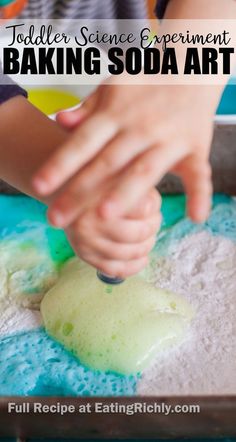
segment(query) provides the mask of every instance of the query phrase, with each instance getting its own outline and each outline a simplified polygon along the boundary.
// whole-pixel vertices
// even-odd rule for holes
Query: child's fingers
[[[118,184],[108,194],[102,203],[99,208],[99,212],[102,217],[111,219],[118,216],[122,216],[130,212],[138,203],[143,196],[147,193],[149,189],[157,184],[168,171],[186,155],[187,150],[184,146],[163,145],[156,147],[149,150],[139,157],[120,175]]]
[[[80,188],[77,184],[77,178],[70,180],[70,182],[55,199],[49,207],[48,214],[48,218],[50,223],[56,227],[65,228],[72,224],[76,219],[80,218],[82,214],[88,211],[90,207],[95,209],[97,205],[101,198],[101,195],[104,195],[107,190],[113,183],[113,179],[103,184],[92,192],[85,191],[84,187]]]
[[[128,219],[143,219],[148,218],[153,215],[155,215],[160,212],[161,204],[161,197],[158,191],[154,188],[149,191],[149,192],[138,204],[127,216]]]
[[[85,245],[82,240],[78,242],[78,249],[83,256],[88,258],[91,253],[96,255],[103,259],[117,261],[131,261],[140,259],[147,256],[151,251],[155,244],[155,236],[153,236],[142,242],[128,244],[124,243],[115,243],[106,238],[102,237],[90,238],[92,239],[87,238]]]
[[[190,158],[183,162],[183,166],[182,164],[179,175],[183,182],[186,189],[188,200],[188,214],[193,221],[201,223],[205,221],[209,215],[211,207],[211,200],[213,189],[212,190],[211,172],[211,168],[208,162],[204,159],[200,159],[195,156],[191,156]]]
[[[84,119],[86,115],[86,111],[84,109],[80,108],[78,110],[74,111],[64,111],[57,114],[56,119],[57,123],[61,125],[63,127],[67,129],[71,130],[77,127]]]
[[[148,148],[149,142],[141,138],[135,131],[131,130],[129,131],[123,131],[118,133],[99,154],[96,158],[84,167],[84,168],[79,174],[75,176],[73,186],[78,189],[82,189],[87,192],[96,190],[97,186],[98,186],[107,179],[113,176],[119,172],[131,162],[138,155]]]
[[[104,195],[112,185],[113,181],[109,183],[104,183],[98,190],[94,190],[91,195],[82,187],[76,185],[76,179],[71,181],[71,182],[53,202],[49,208],[48,213],[48,219],[51,224],[57,227],[64,228],[68,227],[71,224],[87,210],[92,205],[96,207],[101,199],[101,195]],[[147,196],[143,197],[141,201],[139,201],[135,209],[128,213],[128,217],[136,219],[147,217],[155,214],[159,212],[161,202],[160,201],[160,197],[154,188]]]
[[[118,218],[115,223],[108,220],[104,220],[98,217],[94,211],[90,211],[85,213],[70,226],[68,230],[72,232],[75,239],[82,240],[85,242],[94,241],[94,238],[99,237],[106,238],[115,243],[137,244],[146,240],[154,236],[160,228],[161,222],[161,215],[159,211],[151,215],[147,218],[136,219]],[[89,233],[93,231],[93,235]]]
[[[85,258],[79,254],[80,257],[86,262],[96,268],[100,271],[108,275],[115,277],[124,278],[124,279],[128,277],[138,273],[146,267],[148,263],[148,257],[143,257],[143,258],[127,262],[121,261],[113,261],[99,258],[92,255],[89,257]]]
[[[107,222],[105,221],[101,222],[98,228],[100,234],[114,242],[121,243],[125,243],[129,244],[142,242],[151,237],[155,235],[158,231],[161,225],[161,214],[157,212],[152,216],[147,219],[140,219],[136,220],[132,219],[118,219],[116,223]]]
[[[54,192],[67,180],[73,176],[75,172],[77,172],[101,150],[107,142],[115,136],[118,130],[117,125],[114,120],[108,120],[108,116],[101,114],[96,115],[85,121],[74,133],[70,138],[69,141],[56,151],[47,162],[36,174],[33,180],[33,185],[36,191],[42,195],[48,195]]]
[[[90,113],[94,110],[96,102],[96,96],[97,95],[93,94],[85,100],[78,108],[72,110],[68,110],[63,112],[59,112],[56,117],[57,122],[63,127],[67,128],[67,129],[71,130],[75,128],[86,118],[87,118]]]
[[[148,252],[152,247],[154,243],[154,238],[152,238],[152,243],[150,240],[149,246],[145,245],[145,250],[143,250],[144,256],[130,260],[125,260],[124,257],[125,253],[127,253],[127,249],[131,249],[129,245],[125,244],[126,250],[122,249],[123,245],[119,250],[119,244],[110,242],[109,249],[115,251],[116,256],[121,256],[121,259],[115,259],[111,252],[108,253],[109,258],[106,258],[106,253],[101,254],[95,251],[95,245],[88,246],[87,242],[84,243],[73,228],[67,231],[68,238],[71,244],[78,256],[79,256],[86,262],[105,273],[114,276],[125,278],[139,272],[147,265],[148,261]],[[140,249],[138,249],[136,253],[140,256]],[[136,257],[136,254],[132,255]]]
[[[49,210],[49,218],[52,223],[59,227],[67,227],[85,209],[84,204],[85,200],[84,196],[96,193],[98,188],[101,188],[109,177],[109,180],[114,174],[134,156],[141,152],[143,149],[143,144],[139,142],[135,143],[135,139],[129,137],[128,134],[119,134],[111,144],[116,146],[115,150],[111,149],[109,153],[105,157],[102,152],[98,157],[84,168],[80,173],[76,174],[64,188]],[[134,142],[132,146],[131,140]]]

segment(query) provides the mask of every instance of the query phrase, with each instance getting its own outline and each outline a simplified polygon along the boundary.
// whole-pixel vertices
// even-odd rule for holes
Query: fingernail
[[[48,219],[50,223],[51,224],[56,227],[63,227],[64,223],[64,216],[61,211],[57,210],[53,210],[53,211],[48,212]]]

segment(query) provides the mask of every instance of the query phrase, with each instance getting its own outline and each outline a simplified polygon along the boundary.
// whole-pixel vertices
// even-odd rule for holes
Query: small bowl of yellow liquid
[[[30,102],[42,112],[47,115],[52,115],[56,114],[60,111],[75,107],[81,102],[81,98],[75,93],[63,89],[57,88],[43,87],[41,86],[37,88],[28,88],[28,98]]]

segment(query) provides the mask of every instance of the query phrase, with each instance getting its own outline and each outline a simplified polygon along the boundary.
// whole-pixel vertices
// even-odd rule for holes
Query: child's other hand
[[[193,220],[199,222],[204,221],[209,214],[212,190],[211,179],[211,172],[208,160],[213,128],[213,118],[221,90],[215,87],[198,86],[116,85],[113,78],[110,85],[101,85],[79,110],[61,114],[59,121],[69,128],[75,128],[70,138],[48,161],[40,170],[34,180],[35,189],[40,193],[47,195],[59,189],[66,184],[50,208],[50,219],[61,228],[67,226],[84,211],[84,206],[81,202],[82,195],[96,192],[107,183],[107,189],[100,202],[99,211],[104,218],[115,218],[128,213],[148,191],[152,187],[169,171],[179,176],[185,185],[188,197],[188,213]],[[112,187],[109,184],[114,177],[118,177]]]
[[[107,220],[105,221],[100,218],[95,211],[90,211],[83,215],[66,230],[67,235],[70,242],[76,253],[85,261],[108,275],[125,278],[142,270],[146,265],[148,261],[148,255],[155,243],[156,235],[161,223],[160,207],[161,201],[160,197],[157,191],[153,188],[148,194],[140,203],[138,207],[131,212],[128,216],[116,219],[116,221]]]

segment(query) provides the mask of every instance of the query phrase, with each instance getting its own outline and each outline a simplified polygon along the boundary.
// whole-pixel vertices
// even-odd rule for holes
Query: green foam
[[[46,231],[46,234],[48,243],[49,251],[51,258],[57,267],[58,268],[60,268],[67,260],[75,255],[75,254],[68,241],[63,231],[48,227]]]
[[[41,310],[45,326],[48,333],[76,355],[82,363],[93,369],[116,372],[122,374],[129,374],[141,372],[150,362],[159,350],[177,342],[183,337],[186,328],[192,316],[192,310],[186,300],[175,294],[154,287],[139,276],[129,278],[122,284],[111,288],[99,280],[96,275],[96,270],[74,258],[65,266],[57,283],[45,296],[41,305]]]

